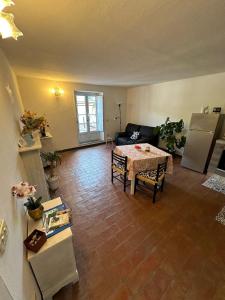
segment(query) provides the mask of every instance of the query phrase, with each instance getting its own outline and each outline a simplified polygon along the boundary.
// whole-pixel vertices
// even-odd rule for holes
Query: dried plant
[[[49,126],[47,121],[45,117],[43,116],[38,117],[37,114],[28,110],[25,110],[24,114],[22,115],[20,119],[23,125],[22,135],[23,134],[32,133],[32,131],[41,129],[41,128]]]

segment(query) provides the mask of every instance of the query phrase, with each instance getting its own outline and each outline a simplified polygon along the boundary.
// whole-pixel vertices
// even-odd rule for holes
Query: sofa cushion
[[[124,163],[122,163],[118,161],[114,161],[113,165],[112,163],[112,168],[120,172],[124,173],[125,171],[125,167]]]
[[[146,126],[140,126],[140,133],[141,137],[150,137],[154,136],[154,127]]]
[[[139,138],[140,134],[140,132],[136,131],[134,131],[132,135],[130,137],[131,140],[137,140]]]
[[[129,137],[133,134],[134,131],[136,131],[140,132],[140,125],[132,124],[133,123],[128,123],[126,127],[126,132]]]

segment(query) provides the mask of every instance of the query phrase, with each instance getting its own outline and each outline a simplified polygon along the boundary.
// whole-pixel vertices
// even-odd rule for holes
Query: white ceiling
[[[225,0],[44,0],[15,0],[15,6],[6,9],[14,13],[17,26],[23,31],[24,36],[16,41],[11,39],[5,40],[0,40],[0,46],[8,57],[18,75],[39,77],[87,83],[110,85],[121,85],[125,86],[159,82],[225,71]]]

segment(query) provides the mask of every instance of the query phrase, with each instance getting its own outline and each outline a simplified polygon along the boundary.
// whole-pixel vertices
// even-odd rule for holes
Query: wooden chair
[[[153,187],[153,203],[155,203],[157,191],[160,189],[162,193],[164,185],[165,177],[167,166],[168,157],[166,157],[166,161],[162,163],[158,164],[158,165],[157,169],[152,170],[148,170],[141,172],[138,173],[135,178],[135,193],[138,185],[139,185],[139,181],[143,182],[143,184],[146,188],[147,185],[152,185]]]
[[[114,178],[123,183],[124,191],[124,192],[126,191],[127,181],[127,176],[128,172],[127,167],[127,156],[121,156],[117,154],[116,155],[112,149],[111,171],[111,178],[112,184]]]

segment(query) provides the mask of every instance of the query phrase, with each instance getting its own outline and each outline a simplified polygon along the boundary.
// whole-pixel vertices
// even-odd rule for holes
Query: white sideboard
[[[19,148],[19,152],[22,158],[23,162],[27,175],[27,179],[30,184],[35,186],[37,190],[36,197],[42,196],[43,201],[48,201],[46,200],[50,199],[49,192],[46,180],[46,178],[42,162],[40,155],[40,150],[42,149],[42,145],[38,134],[34,134],[34,141],[35,141],[34,145],[33,145],[29,147],[23,147]]]
[[[56,294],[61,288],[70,283],[76,283],[79,279],[78,272],[76,266],[73,244],[73,237],[71,229],[68,228],[47,239],[47,241],[37,253],[34,253],[30,251],[27,252],[27,258],[34,274],[44,300],[51,300],[54,294]],[[28,217],[28,235],[35,229],[42,230],[42,220],[38,221],[34,221]],[[47,210],[61,204],[62,202],[60,198],[56,198],[54,199],[43,203],[44,209]]]

